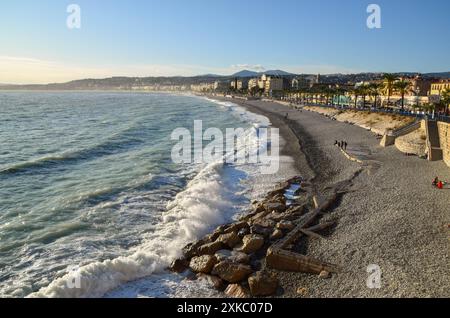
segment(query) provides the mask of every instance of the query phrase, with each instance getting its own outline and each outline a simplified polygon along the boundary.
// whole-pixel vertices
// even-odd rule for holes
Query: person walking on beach
[[[343,144],[344,145],[344,149],[346,152],[348,144],[345,140]]]
[[[285,119],[287,120],[289,116],[288,112],[287,114],[286,112]]]

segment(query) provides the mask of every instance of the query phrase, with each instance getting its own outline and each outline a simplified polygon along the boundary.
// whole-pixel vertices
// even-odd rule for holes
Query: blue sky
[[[323,73],[371,71],[417,71],[421,72],[450,71],[450,1],[446,0],[277,0],[119,0],[103,1],[81,0],[5,0],[0,2],[0,83],[29,83],[61,81],[78,78],[120,75],[135,76],[168,75],[191,75],[209,73],[229,74],[244,68],[259,70],[266,69],[280,69],[300,73]],[[81,30],[71,30],[66,27],[67,6],[73,2],[81,6]],[[373,2],[381,7],[382,29],[367,29],[367,6]]]

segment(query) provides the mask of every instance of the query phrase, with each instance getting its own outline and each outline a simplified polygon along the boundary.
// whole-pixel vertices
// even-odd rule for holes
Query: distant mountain
[[[211,83],[215,81],[228,81],[238,77],[245,77],[247,78],[260,76],[261,74],[282,76],[289,78],[296,76],[306,77],[310,75],[305,74],[297,75],[280,70],[271,70],[263,72],[257,72],[244,70],[229,76],[210,74],[192,77],[114,77],[99,79],[87,79],[77,80],[65,83],[57,83],[42,85],[16,85],[0,84],[0,90],[96,90],[131,90],[144,87],[153,87],[157,90],[159,89],[163,90],[166,88],[170,90],[170,86],[186,86],[204,83]],[[330,74],[321,76],[322,83],[339,84],[355,83],[374,80],[378,80],[382,78],[382,73],[360,73],[356,74]],[[434,73],[426,73],[421,75],[425,77],[438,79],[443,78],[450,78],[450,72],[438,72]],[[404,74],[414,75],[419,73],[407,72],[395,74],[399,75]]]
[[[252,77],[256,77],[260,76],[264,74],[274,76],[295,76],[295,74],[290,73],[280,70],[270,70],[262,72],[258,72],[246,70],[242,70],[242,71],[236,73],[230,76],[231,77],[236,77],[245,78]]]
[[[226,76],[215,74],[205,74],[201,75],[193,76],[196,78],[217,78],[224,77]]]
[[[275,76],[295,76],[296,74],[291,73],[280,70],[269,70],[267,71],[259,73],[262,75],[263,74]]]
[[[247,70],[243,70],[241,71],[236,73],[230,76],[233,77],[237,77],[244,78],[251,77],[255,77],[259,76],[260,73],[252,71]]]
[[[436,73],[429,73],[423,74],[424,76],[429,77],[433,77],[445,79],[450,78],[450,72],[438,72]]]

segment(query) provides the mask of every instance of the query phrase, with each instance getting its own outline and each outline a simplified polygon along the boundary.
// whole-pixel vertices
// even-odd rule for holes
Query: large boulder
[[[292,222],[288,221],[281,221],[276,225],[277,229],[290,231],[294,229],[295,227],[295,226]]]
[[[239,230],[237,234],[240,239],[241,237],[241,239],[245,236],[249,234],[250,234],[250,229],[248,226],[247,228],[243,228]]]
[[[250,232],[253,234],[256,234],[261,235],[266,238],[270,237],[273,231],[273,228],[269,227],[266,227],[256,224],[250,228]]]
[[[286,208],[285,204],[281,203],[265,203],[264,206],[266,211],[271,212],[275,211],[278,212],[283,212],[287,209]]]
[[[270,238],[272,239],[270,240],[279,240],[279,239],[283,238],[284,234],[281,230],[277,229],[272,233],[272,234]]]
[[[238,251],[232,250],[234,251],[226,250],[219,250],[215,255],[218,262],[227,261],[243,264],[249,264],[250,262],[250,257],[246,254]]]
[[[205,244],[199,247],[197,251],[197,254],[201,256],[202,255],[212,255],[216,253],[218,251],[224,248],[225,246],[222,242],[218,241],[215,242],[206,244]]]
[[[253,272],[250,266],[236,263],[233,263],[229,261],[223,261],[214,266],[211,274],[218,276],[222,279],[230,283],[236,283],[240,282],[244,280]]]
[[[273,274],[268,274],[270,273],[260,271],[254,274],[248,278],[248,282],[250,287],[251,294],[256,297],[261,296],[270,296],[275,294],[277,290],[279,283],[277,277]]]
[[[189,266],[193,272],[209,274],[217,263],[217,260],[215,256],[207,255],[202,255],[204,256],[195,257],[191,259]]]
[[[231,298],[251,298],[250,292],[245,288],[238,284],[231,284],[226,288],[225,293],[226,295]]]
[[[180,258],[173,261],[169,268],[172,272],[178,273],[182,273],[183,272],[189,267],[189,261],[184,258]]]
[[[253,223],[253,225],[257,225],[266,228],[274,228],[276,224],[272,219],[268,218],[264,218],[256,220]]]
[[[231,224],[224,232],[224,234],[227,234],[233,232],[237,232],[242,229],[250,227],[246,221],[242,221]]]
[[[220,235],[217,239],[216,242],[220,242],[225,246],[230,247],[228,248],[233,248],[241,242],[241,240],[238,235],[234,232],[230,232],[232,233],[224,234]]]
[[[232,251],[230,250],[220,250],[215,253],[216,260],[217,258],[218,262],[220,262],[228,260],[232,255]]]
[[[264,245],[265,241],[263,236],[255,234],[249,234],[244,237],[242,241],[242,245],[239,249],[239,251],[247,254],[251,254],[256,252],[261,249]]]
[[[182,250],[185,259],[190,259],[195,256],[198,256],[198,248],[206,243],[203,241],[198,241],[198,242],[187,244]]]

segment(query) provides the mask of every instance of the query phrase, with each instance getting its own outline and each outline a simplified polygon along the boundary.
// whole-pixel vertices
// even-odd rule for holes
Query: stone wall
[[[441,146],[443,153],[443,158],[445,162],[449,167],[450,165],[450,124],[448,123],[439,122],[438,125],[440,141]]]
[[[396,138],[395,143],[396,148],[400,151],[407,154],[413,154],[421,157],[426,155],[426,133],[423,129],[419,129],[406,135]]]

